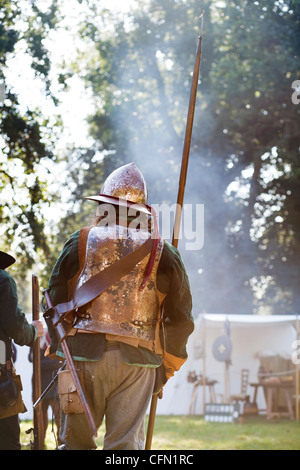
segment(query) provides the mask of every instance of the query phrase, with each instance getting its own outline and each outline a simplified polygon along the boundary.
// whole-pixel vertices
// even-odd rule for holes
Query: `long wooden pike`
[[[35,403],[38,398],[41,394],[41,378],[40,355],[40,341],[38,337],[33,345],[33,402]],[[33,445],[33,450],[44,450],[44,429],[42,409],[42,405],[40,404],[34,408],[33,419],[34,440]],[[33,321],[39,320],[39,284],[37,276],[34,273],[32,276],[32,317]]]
[[[203,30],[203,23],[204,11],[200,16],[202,24],[201,25],[201,33],[198,39],[192,83],[191,88],[186,127],[180,175],[176,210],[173,230],[172,245],[177,249],[179,236],[182,210],[183,204],[189,157],[195,108],[198,83],[201,58],[201,54]],[[157,394],[153,394],[151,404],[148,422],[147,435],[146,437],[145,450],[151,450],[153,432],[154,428],[158,396]]]
[[[189,157],[192,133],[196,100],[200,66],[201,58],[202,41],[203,31],[203,21],[204,11],[200,17],[202,22],[201,33],[198,39],[198,42],[195,60],[193,76],[191,88],[185,135],[182,157],[181,169],[179,181],[179,186],[177,200],[177,204],[173,232],[172,245],[177,248],[180,228],[181,216],[183,204]]]

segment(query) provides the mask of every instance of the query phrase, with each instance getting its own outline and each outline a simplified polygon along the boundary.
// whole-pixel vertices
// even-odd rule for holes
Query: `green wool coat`
[[[16,283],[7,271],[0,269],[0,340],[4,341],[7,348],[11,348],[11,340],[14,340],[15,343],[21,346],[25,345],[30,346],[32,345],[37,335],[37,330],[33,325],[29,324],[24,313],[18,305],[18,299]],[[7,354],[11,355],[11,351],[7,350]]]
[[[166,338],[166,349],[170,354],[182,358],[187,358],[186,346],[187,340],[194,328],[192,313],[192,300],[189,282],[183,261],[177,249],[165,242],[157,274],[157,286],[160,291],[167,294],[164,303],[164,307]],[[66,243],[53,269],[49,282],[50,295],[53,305],[68,301],[67,283],[77,272],[79,268],[78,246],[79,232],[77,230]],[[73,358],[77,360],[100,360],[105,349],[105,334],[89,334],[82,333],[68,337],[68,345]],[[120,347],[123,359],[126,363],[140,366],[157,367],[161,365],[163,359],[153,352],[141,347],[137,348],[121,342]],[[52,341],[50,351],[62,356],[62,352],[58,344],[52,326],[48,325],[49,333]]]

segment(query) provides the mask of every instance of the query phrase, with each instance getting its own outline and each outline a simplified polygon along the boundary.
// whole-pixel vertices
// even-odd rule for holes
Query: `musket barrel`
[[[49,384],[47,386],[45,389],[34,404],[33,403],[33,408],[36,408],[39,404],[52,388],[56,383],[58,379],[58,373],[64,369],[66,365],[66,360],[63,365],[59,368],[56,374]]]

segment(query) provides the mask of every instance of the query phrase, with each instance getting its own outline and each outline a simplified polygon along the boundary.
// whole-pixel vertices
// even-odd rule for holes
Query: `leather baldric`
[[[154,240],[149,237],[146,242],[130,253],[106,268],[80,286],[74,293],[73,297],[69,302],[57,304],[54,308],[61,319],[65,318],[70,312],[74,311],[87,304],[97,297],[129,272],[144,258],[151,252],[152,247]]]
[[[118,280],[85,306],[76,310],[76,317],[71,334],[82,333],[103,333],[109,341],[119,341],[135,347],[142,347],[161,354],[162,348],[160,337],[162,318],[162,305],[165,295],[159,289],[157,285],[157,275],[164,244],[163,239],[152,237],[153,243],[151,251],[139,262]],[[98,226],[81,228],[78,243],[79,270],[68,283],[69,299],[76,298],[77,292],[83,284],[103,271],[109,266],[114,266],[129,253],[138,249],[151,237],[147,230],[128,227],[118,224],[113,224],[106,227]],[[156,246],[154,258],[152,255]]]

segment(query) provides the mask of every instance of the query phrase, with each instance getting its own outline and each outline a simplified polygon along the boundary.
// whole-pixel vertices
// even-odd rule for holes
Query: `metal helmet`
[[[147,187],[144,177],[134,163],[130,163],[120,167],[115,170],[108,176],[103,185],[100,194],[97,196],[93,196],[86,198],[100,202],[102,196],[110,196],[115,197],[139,204],[146,204],[148,196]]]
[[[148,194],[146,182],[142,174],[133,162],[122,166],[113,171],[107,178],[102,186],[100,194],[93,196],[86,197],[86,199],[93,200],[100,203],[116,204],[121,206],[130,207],[132,202],[135,206],[140,211],[152,216],[154,220],[154,241],[149,261],[146,269],[144,281],[141,287],[143,290],[151,274],[153,268],[160,239],[158,231],[157,219],[154,209],[146,204],[147,202]]]

